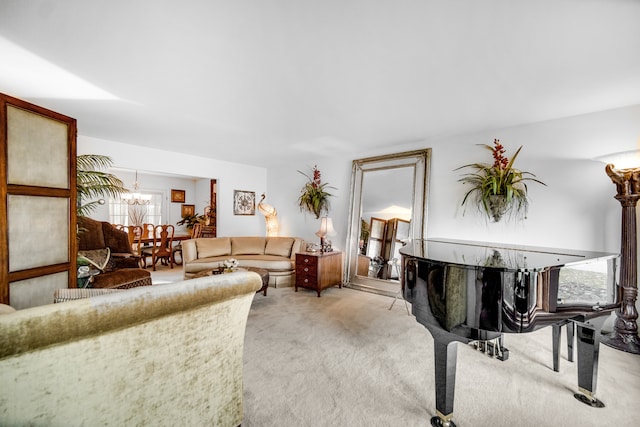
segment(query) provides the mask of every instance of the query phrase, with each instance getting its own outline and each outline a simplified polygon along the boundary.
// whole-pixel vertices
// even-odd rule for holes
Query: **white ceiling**
[[[80,135],[264,166],[286,154],[299,155],[327,147],[344,151],[370,149],[433,137],[522,124],[640,104],[640,1],[634,0],[276,0],[174,1],[0,0],[0,91],[77,118]]]

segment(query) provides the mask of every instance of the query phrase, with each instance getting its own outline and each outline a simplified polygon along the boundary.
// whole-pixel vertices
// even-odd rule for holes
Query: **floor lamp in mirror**
[[[618,300],[622,303],[616,311],[616,318],[613,330],[610,335],[603,337],[601,342],[607,346],[631,353],[640,354],[640,341],[638,337],[638,328],[637,324],[638,312],[636,308],[636,302],[638,293],[637,280],[637,238],[636,207],[640,194],[640,158],[636,152],[624,153],[623,158],[636,160],[634,164],[626,162],[624,168],[619,169],[612,163],[608,163],[605,168],[607,174],[616,186],[617,192],[616,198],[622,205],[622,223],[620,273],[618,289]],[[627,164],[632,167],[626,167]]]

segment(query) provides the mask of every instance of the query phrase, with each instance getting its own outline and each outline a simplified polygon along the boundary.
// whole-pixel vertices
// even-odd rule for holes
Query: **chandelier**
[[[133,185],[133,192],[122,194],[121,198],[123,202],[129,205],[146,205],[150,204],[151,199],[153,195],[147,194],[143,194],[139,192],[138,173],[136,169],[135,181]]]

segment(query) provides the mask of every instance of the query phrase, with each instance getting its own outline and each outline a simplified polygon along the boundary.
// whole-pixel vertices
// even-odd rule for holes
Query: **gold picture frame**
[[[184,203],[186,200],[186,194],[185,190],[173,189],[171,189],[171,202],[180,203]]]
[[[192,216],[195,215],[195,205],[189,204],[182,204],[181,209],[181,215],[183,218],[188,216]]]

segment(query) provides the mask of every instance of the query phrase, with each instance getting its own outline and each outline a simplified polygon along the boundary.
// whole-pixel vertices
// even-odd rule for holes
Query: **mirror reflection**
[[[346,274],[345,283],[352,287],[373,292],[393,295],[397,294],[401,267],[399,250],[408,240],[423,238],[425,234],[426,188],[430,150],[426,149],[356,160],[353,161],[349,233],[346,252]]]
[[[409,237],[412,210],[414,167],[398,168],[368,171],[363,173],[362,196],[362,208],[357,275],[365,276],[385,280],[399,280],[399,262],[400,258],[399,249]]]

